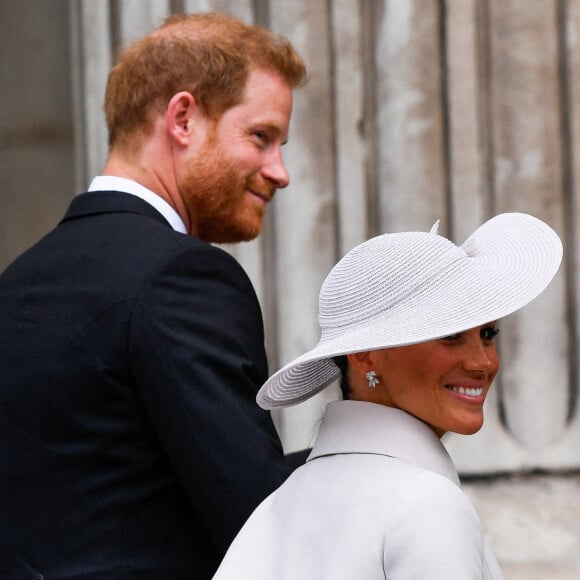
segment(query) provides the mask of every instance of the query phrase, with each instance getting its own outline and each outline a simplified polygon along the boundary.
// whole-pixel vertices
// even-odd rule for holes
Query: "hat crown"
[[[447,239],[436,234],[423,232],[402,232],[374,237],[351,250],[331,271],[322,285],[319,298],[319,321],[322,338],[330,338],[350,328],[360,325],[389,310],[416,292],[432,280],[446,271],[459,260],[467,258],[465,252]]]

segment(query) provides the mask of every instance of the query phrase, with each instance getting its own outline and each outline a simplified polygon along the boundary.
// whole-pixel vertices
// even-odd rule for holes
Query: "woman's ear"
[[[371,351],[365,351],[367,352],[351,353],[347,355],[346,354],[350,367],[356,369],[359,373],[364,374],[372,367],[373,363],[373,359]]]
[[[377,373],[378,351],[367,351],[347,355],[350,371],[351,399],[382,404],[386,404],[384,395],[386,391],[382,387],[382,378]]]
[[[195,99],[192,94],[186,91],[180,91],[173,96],[170,100],[166,110],[166,124],[168,132],[172,140],[178,144],[186,147],[192,135],[193,125],[195,115],[199,113]]]

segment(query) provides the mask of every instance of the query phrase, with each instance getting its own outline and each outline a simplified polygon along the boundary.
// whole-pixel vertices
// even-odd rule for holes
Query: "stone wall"
[[[580,576],[580,474],[520,475],[464,482],[464,487],[479,512],[484,528],[488,534],[507,580],[578,580]]]
[[[12,2],[2,2],[0,6],[0,112],[0,173],[2,180],[0,195],[0,270],[58,222],[74,193],[75,165],[71,83],[71,60],[68,4],[59,0],[19,0]]]

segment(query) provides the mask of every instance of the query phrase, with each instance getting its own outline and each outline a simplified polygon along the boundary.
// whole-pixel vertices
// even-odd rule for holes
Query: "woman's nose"
[[[499,360],[496,348],[494,343],[489,344],[479,338],[469,342],[465,354],[464,365],[467,370],[483,372],[489,374],[497,372],[499,365]]]

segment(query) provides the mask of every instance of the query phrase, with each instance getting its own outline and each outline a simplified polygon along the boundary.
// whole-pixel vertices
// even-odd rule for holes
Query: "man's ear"
[[[186,91],[180,91],[173,96],[170,100],[166,110],[166,126],[171,139],[180,145],[187,146],[192,135],[194,118],[199,113],[195,99],[192,94]]]

